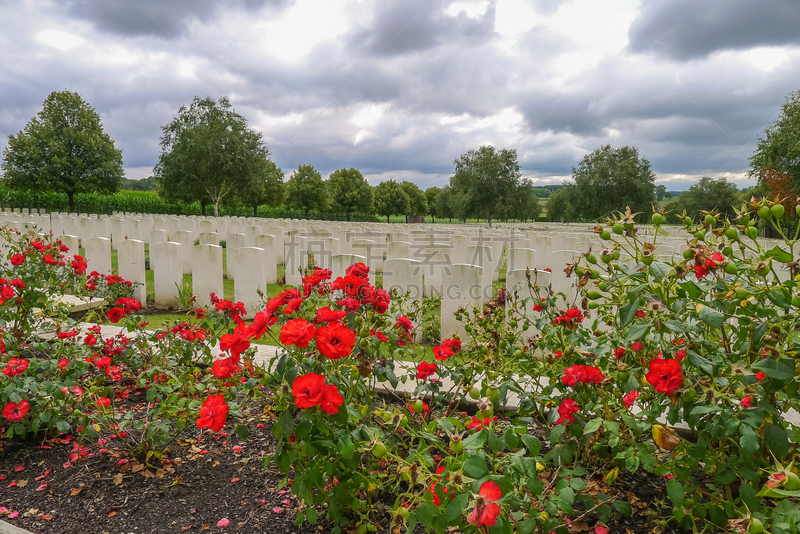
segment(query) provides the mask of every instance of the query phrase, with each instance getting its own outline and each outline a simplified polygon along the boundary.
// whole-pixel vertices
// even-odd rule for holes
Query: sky
[[[100,114],[105,129],[122,152],[127,177],[136,179],[149,176],[160,154],[161,127],[196,96],[229,97],[234,108],[261,132],[274,160],[288,175],[301,164],[313,164],[324,176],[341,167],[356,167],[373,185],[387,179],[410,180],[423,188],[446,185],[459,155],[483,145],[516,149],[523,174],[537,184],[562,184],[585,155],[602,146],[635,146],[657,172],[657,182],[672,190],[685,190],[702,176],[725,177],[743,188],[756,184],[746,176],[755,146],[792,91],[800,90],[800,3],[796,0],[465,0],[3,0],[0,4],[0,149],[39,112],[50,91],[75,90]]]

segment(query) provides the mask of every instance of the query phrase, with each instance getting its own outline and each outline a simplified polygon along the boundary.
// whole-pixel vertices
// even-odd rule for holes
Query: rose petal
[[[16,472],[20,472],[20,471],[24,470],[24,465],[21,464],[17,466],[14,471]]]
[[[276,507],[272,509],[275,514],[279,514],[283,512],[284,510],[284,508],[282,507]]]
[[[227,527],[230,523],[230,521],[226,518],[222,518],[222,519],[218,521],[217,526],[222,528],[223,527]]]

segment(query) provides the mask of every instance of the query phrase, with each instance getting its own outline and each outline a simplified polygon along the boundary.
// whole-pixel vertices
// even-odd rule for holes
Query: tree
[[[402,186],[393,180],[388,180],[381,183],[374,187],[373,193],[375,210],[377,214],[387,217],[387,224],[391,215],[399,215],[408,213],[409,207],[409,199]]]
[[[319,212],[327,211],[328,205],[328,197],[326,189],[320,173],[311,165],[299,165],[297,170],[293,174],[287,182],[285,192],[285,203],[288,207],[303,210],[307,219],[311,210],[315,210]]]
[[[9,186],[14,189],[64,192],[68,198],[70,213],[75,211],[74,194],[91,192],[112,193],[117,191],[124,176],[121,150],[116,149],[113,141],[103,128],[99,114],[76,93],[64,91],[50,93],[44,101],[42,111],[27,123],[22,131],[9,136],[7,148],[3,152],[2,170]]]
[[[154,176],[150,176],[142,179],[132,179],[122,178],[120,186],[120,190],[137,191],[157,191],[157,183]]]
[[[666,186],[662,184],[661,184],[657,186],[656,185],[654,192],[658,201],[661,201],[665,198],[667,193]]]
[[[240,201],[253,207],[253,217],[257,216],[258,206],[265,205],[272,207],[281,205],[283,201],[284,191],[284,173],[275,163],[270,160],[264,160],[262,170],[255,172],[255,179],[250,182],[247,187],[241,190],[239,195]]]
[[[764,136],[758,138],[756,150],[750,160],[751,168],[749,175],[758,180],[760,184],[764,183],[765,179],[776,172],[788,176],[795,196],[800,192],[800,90],[791,93],[782,107],[778,118],[766,128]]]
[[[524,221],[531,220],[537,220],[541,212],[541,207],[536,190],[531,183],[526,180],[520,184],[511,204],[509,204],[509,210],[508,217]]]
[[[633,212],[650,212],[654,199],[655,175],[648,160],[640,156],[636,148],[627,146],[615,149],[608,144],[586,155],[572,173],[579,198],[576,215],[582,219],[595,220],[609,215],[615,211],[622,211],[629,206]]]
[[[454,161],[455,171],[450,180],[452,199],[451,205],[456,216],[462,219],[470,217],[486,218],[491,226],[491,221],[501,215],[511,201],[519,186],[521,173],[515,150],[504,149],[497,151],[493,146],[483,146],[476,150],[471,150]]]
[[[406,222],[408,222],[408,215],[425,215],[428,210],[427,202],[425,193],[414,183],[408,181],[404,181],[400,184],[409,199],[409,205],[407,211],[405,212],[406,218]]]
[[[735,208],[739,207],[739,192],[736,185],[728,182],[725,178],[713,179],[709,177],[703,177],[680,196],[670,207],[673,214],[679,215],[685,210],[688,216],[696,219],[701,215],[701,211],[711,211],[716,209],[725,217],[733,219],[735,215]]]
[[[577,218],[575,208],[578,203],[578,194],[574,184],[569,184],[564,187],[553,192],[548,199],[546,204],[546,208],[548,220],[556,222],[557,221],[563,222],[572,220]]]
[[[215,101],[209,97],[203,98],[195,97],[191,105],[181,107],[170,123],[162,127],[160,144],[162,151],[154,171],[159,185],[159,194],[167,201],[199,201],[204,214],[206,204],[213,205],[214,215],[218,217],[220,204],[234,202],[262,176],[270,154],[263,141],[261,133],[249,128],[246,119],[234,111],[227,96]]]
[[[326,185],[334,208],[345,212],[347,221],[350,221],[351,213],[358,212],[365,214],[371,214],[373,209],[373,201],[372,188],[362,174],[355,168],[347,169],[343,168],[335,171],[330,175]]]
[[[428,210],[428,213],[432,216],[434,224],[437,213],[437,198],[442,189],[435,187],[430,187],[425,190],[426,201]]]
[[[448,185],[441,189],[436,198],[436,214],[441,218],[448,218],[451,223],[455,215],[451,205],[453,196],[451,187]]]

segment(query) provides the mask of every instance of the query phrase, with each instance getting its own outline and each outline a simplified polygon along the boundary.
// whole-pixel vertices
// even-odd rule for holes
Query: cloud
[[[372,20],[350,36],[349,41],[351,47],[369,55],[390,56],[425,51],[443,43],[473,46],[483,43],[493,35],[495,9],[493,4],[487,5],[484,13],[476,18],[468,15],[465,11],[459,11],[454,16],[446,14],[447,6],[435,0],[382,0],[376,3],[372,15]]]
[[[628,48],[632,53],[649,52],[671,59],[681,61],[702,58],[721,50],[740,50],[761,46],[778,46],[790,44],[800,44],[800,3],[795,0],[767,0],[763,1],[741,0],[647,0],[642,4],[640,15],[632,24],[629,30],[630,42]]]
[[[156,36],[179,35],[186,30],[188,22],[194,20],[209,21],[221,10],[243,10],[254,12],[267,8],[279,11],[292,4],[294,0],[143,0],[121,1],[93,0],[66,0],[69,13],[78,18],[92,22],[101,31],[130,36]]]

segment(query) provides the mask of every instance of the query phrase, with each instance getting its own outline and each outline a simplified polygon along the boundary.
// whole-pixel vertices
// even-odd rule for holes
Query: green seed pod
[[[622,224],[620,223],[615,223],[612,227],[613,232],[621,236],[624,232],[624,228]]]
[[[747,236],[754,240],[758,237],[758,230],[757,228],[753,226],[749,226],[746,230]]]
[[[694,257],[694,251],[691,249],[685,249],[683,252],[683,257],[686,259],[693,259]]]
[[[659,213],[654,213],[651,218],[652,223],[656,226],[660,226],[663,222],[663,217],[664,216]]]
[[[592,254],[587,254],[586,257],[587,262],[588,262],[591,264],[597,264],[597,260],[595,256]]]
[[[705,221],[709,226],[710,227],[714,227],[716,224],[716,218],[712,215],[709,214],[705,216]]]
[[[784,214],[784,206],[781,204],[774,204],[770,209],[773,217],[778,220],[782,218]]]
[[[611,235],[609,231],[605,229],[600,233],[600,238],[604,240],[609,240],[611,239]]]
[[[734,227],[730,226],[732,227],[728,227],[725,231],[725,234],[728,239],[735,240],[739,241],[739,234],[738,230]]]
[[[688,216],[683,219],[684,224],[688,226],[692,225],[692,219]]]
[[[760,219],[770,220],[772,217],[772,212],[768,207],[764,206],[763,206],[758,209],[757,213]]]

